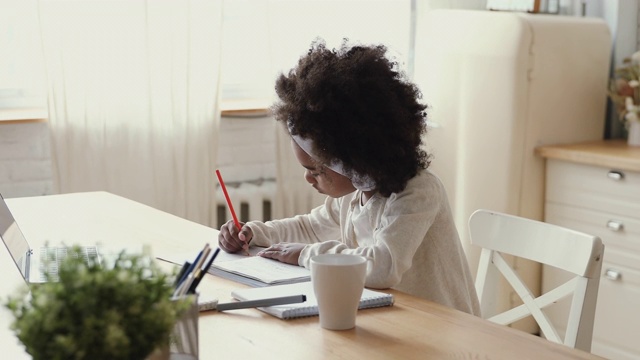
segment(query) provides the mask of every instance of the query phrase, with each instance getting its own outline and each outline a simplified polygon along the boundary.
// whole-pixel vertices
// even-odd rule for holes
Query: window
[[[338,47],[343,38],[366,44],[380,43],[388,46],[406,70],[409,57],[410,44],[411,0],[224,0],[221,90],[222,110],[264,109],[270,105],[274,97],[273,86],[278,73],[288,71],[306,51],[317,36],[325,39],[329,47]],[[46,118],[45,72],[42,57],[37,0],[2,0],[0,4],[0,119]]]
[[[37,25],[37,9],[35,0],[5,0],[0,2],[0,120],[33,119],[46,118],[46,107],[44,72],[40,42],[40,36]]]
[[[353,42],[366,44],[379,43],[388,46],[391,53],[395,54],[403,69],[407,71],[410,47],[411,0],[226,0],[224,6],[222,80],[222,93],[223,109],[266,108],[274,99],[273,86],[278,74],[286,71],[295,65],[299,57],[305,54],[311,43],[317,37],[323,38],[329,47],[338,47],[344,37]]]

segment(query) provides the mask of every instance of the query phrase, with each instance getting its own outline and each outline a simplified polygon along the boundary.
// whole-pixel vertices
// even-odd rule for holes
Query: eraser
[[[211,299],[213,300],[208,300],[203,302],[199,302],[198,305],[198,310],[200,311],[204,311],[215,310],[217,306],[218,302],[218,299]]]

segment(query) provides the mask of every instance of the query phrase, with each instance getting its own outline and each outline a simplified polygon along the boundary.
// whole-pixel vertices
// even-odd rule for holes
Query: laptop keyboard
[[[59,281],[58,273],[60,264],[68,255],[68,248],[64,247],[43,247],[40,251],[40,275],[41,281],[46,281],[46,277],[47,273],[51,276],[51,280],[55,281]],[[87,262],[91,259],[98,259],[98,250],[97,246],[86,246],[81,248],[81,255],[84,261]]]

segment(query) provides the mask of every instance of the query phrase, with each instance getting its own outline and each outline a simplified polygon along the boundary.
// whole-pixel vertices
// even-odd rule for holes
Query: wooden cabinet
[[[640,359],[640,148],[628,147],[624,141],[600,141],[588,143],[540,147],[535,151],[546,159],[545,221],[599,236],[605,244],[605,250],[594,327],[592,353],[613,359]],[[545,291],[553,287],[565,276],[558,270],[547,267],[543,268],[542,286]],[[558,324],[566,324],[568,301],[547,314]]]

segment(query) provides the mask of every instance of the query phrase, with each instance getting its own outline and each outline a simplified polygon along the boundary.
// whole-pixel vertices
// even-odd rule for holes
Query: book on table
[[[263,299],[302,294],[306,295],[306,301],[301,303],[263,307],[257,308],[264,312],[282,319],[290,319],[302,317],[314,316],[318,316],[318,304],[313,289],[312,282],[308,282],[287,284],[256,288],[248,288],[236,289],[232,291],[231,296],[238,300],[243,301]],[[393,305],[394,301],[393,295],[375,290],[364,288],[359,305],[359,309],[363,309]]]

